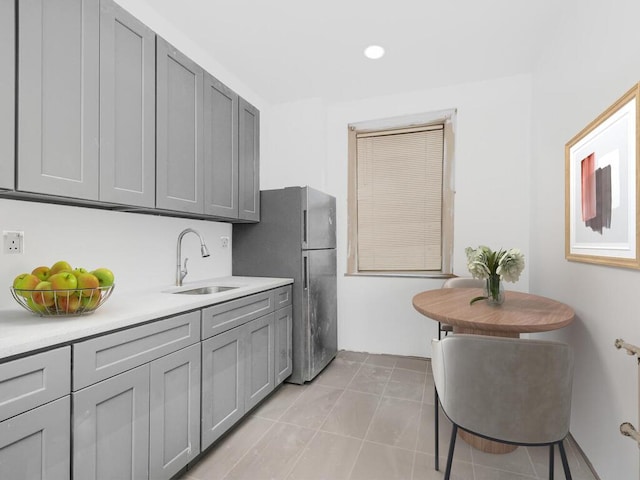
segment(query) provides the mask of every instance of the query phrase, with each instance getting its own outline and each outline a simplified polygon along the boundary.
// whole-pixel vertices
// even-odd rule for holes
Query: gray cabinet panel
[[[292,307],[290,304],[289,306],[275,311],[275,345],[274,350],[275,372],[275,387],[283,382],[292,372],[292,328],[293,324]]]
[[[259,181],[260,131],[259,110],[240,97],[239,126],[239,219],[251,221],[260,221],[260,197],[259,192],[260,186]]]
[[[245,409],[244,405],[245,387],[244,379],[245,371],[245,364],[242,339],[244,331],[242,326],[202,341],[202,450],[209,446],[244,415]]]
[[[169,479],[200,453],[200,345],[196,344],[163,357],[151,363],[150,380],[150,443],[149,450],[150,470],[149,475],[153,480]]]
[[[205,72],[204,81],[204,162],[205,184],[205,213],[230,218],[237,218],[238,214],[238,95],[209,74]]]
[[[70,404],[69,395],[0,423],[0,478],[4,479],[47,480],[68,480],[70,476]]]
[[[196,213],[204,213],[203,140],[203,72],[202,68],[161,38],[157,36],[157,85],[157,136],[156,167],[157,183],[156,206],[160,208]]]
[[[0,421],[66,395],[70,393],[70,346],[57,349],[33,355],[5,363],[0,365]]]
[[[202,339],[207,338],[243,324],[251,320],[274,311],[274,297],[272,291],[267,291],[234,300],[206,308],[202,312]]]
[[[155,33],[111,0],[101,0],[100,37],[100,200],[131,205],[151,207],[155,206]]]
[[[242,327],[245,331],[246,344],[245,385],[245,407],[247,411],[255,406],[274,389],[274,339],[275,317],[272,313],[249,323]]]
[[[43,0],[19,0],[18,5],[19,10],[18,89],[18,164],[17,186],[18,190],[93,200],[98,200],[99,135],[99,0],[62,0],[54,2]]]
[[[292,304],[292,285],[285,285],[287,286],[280,287],[274,290],[274,299],[275,309],[279,309],[283,308]]]
[[[147,364],[81,390],[73,394],[73,477],[82,480],[102,479],[135,480],[148,478],[149,452],[149,365]]]
[[[200,338],[200,311],[195,311],[166,319],[77,343],[73,345],[74,353],[73,386],[74,391],[102,380],[131,368],[147,363],[159,357],[198,342]]]
[[[0,6],[0,64],[4,67],[0,68],[0,189],[14,189],[15,143],[15,58],[15,1],[1,1]]]

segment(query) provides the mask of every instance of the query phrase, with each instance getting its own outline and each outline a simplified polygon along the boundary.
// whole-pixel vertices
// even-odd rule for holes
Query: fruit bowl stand
[[[13,298],[24,308],[28,311],[40,316],[74,316],[91,314],[107,301],[116,285],[114,284],[107,287],[100,287],[88,289],[53,290],[27,290],[10,287]]]

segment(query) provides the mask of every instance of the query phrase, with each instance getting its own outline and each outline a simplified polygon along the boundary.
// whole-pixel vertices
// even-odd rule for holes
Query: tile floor
[[[336,358],[314,381],[302,386],[285,383],[204,455],[197,464],[181,476],[179,480],[201,480],[234,479],[243,480],[282,479],[373,480],[412,479],[431,480],[443,478],[451,424],[441,413],[440,472],[434,471],[433,440],[434,400],[433,395],[433,380],[429,361],[424,359],[341,351]],[[546,447],[520,447],[514,452],[504,455],[485,454],[457,440],[452,477],[458,480],[490,480],[547,479],[548,451]],[[573,478],[577,480],[595,480],[573,441],[569,440],[565,444]],[[563,479],[562,466],[556,449],[555,478]]]

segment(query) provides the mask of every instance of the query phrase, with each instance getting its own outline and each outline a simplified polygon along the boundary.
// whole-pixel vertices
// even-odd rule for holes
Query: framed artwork
[[[638,103],[640,96],[640,83],[638,83],[565,145],[565,256],[569,260],[621,267],[640,268],[637,213],[638,213],[638,190],[639,154],[638,149],[640,121]]]

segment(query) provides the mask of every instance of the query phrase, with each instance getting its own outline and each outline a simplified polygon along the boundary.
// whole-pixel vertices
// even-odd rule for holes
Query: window
[[[453,198],[452,179],[454,110],[401,119],[393,119],[349,125],[349,239],[348,274],[437,276],[451,273],[451,256],[453,241]]]

